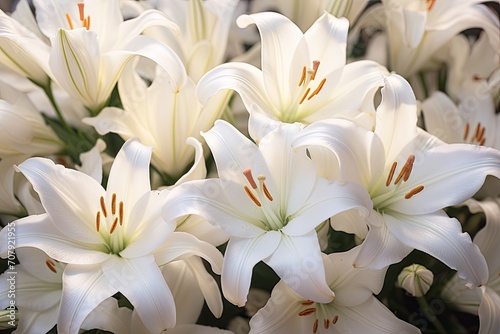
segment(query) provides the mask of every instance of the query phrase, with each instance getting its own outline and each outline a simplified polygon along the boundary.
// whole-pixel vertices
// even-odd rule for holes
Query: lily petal
[[[314,60],[319,59],[324,60],[318,68],[317,77],[323,77],[330,72],[345,65],[346,61],[346,46],[347,34],[349,26],[349,22],[345,17],[338,18],[334,16],[323,13],[309,29],[303,34],[306,40],[309,48],[310,58]],[[322,43],[317,41],[328,41],[328,43]]]
[[[164,330],[175,326],[175,316],[176,312],[172,294],[165,281],[162,274],[155,261],[152,255],[130,259],[114,256],[104,263],[102,269],[105,276],[112,286],[122,293],[131,303],[150,332],[158,333]],[[147,272],[147,276],[143,275]]]
[[[297,48],[303,37],[302,31],[289,19],[285,16],[271,12],[264,12],[250,15],[242,15],[237,20],[238,26],[242,28],[246,27],[253,23],[256,24],[261,36],[262,60],[262,73],[265,86],[273,105],[279,109],[283,104],[282,100],[286,101],[290,100],[290,85],[292,64],[294,60]]]
[[[348,308],[346,307],[339,307],[335,309],[339,314],[338,322],[334,325],[349,331],[357,333],[364,333],[385,334],[389,333],[394,334],[406,333],[411,334],[418,334],[422,332],[416,327],[399,319],[384,305],[374,297],[372,297],[362,304]]]
[[[241,307],[245,305],[250,285],[253,267],[260,261],[266,258],[276,251],[282,236],[281,232],[277,231],[269,231],[258,237],[248,239],[233,237],[230,239],[226,249],[222,271],[222,291],[227,300],[236,305]]]
[[[188,258],[192,256],[197,256],[206,259],[211,265],[214,272],[220,275],[223,259],[222,254],[212,245],[198,239],[194,236],[188,233],[182,232],[174,232],[164,244],[154,251],[155,260],[160,265],[162,265],[174,261]]]
[[[369,195],[365,188],[358,184],[354,183],[343,183],[328,181],[325,179],[317,179],[314,192],[309,195],[307,202],[302,204],[301,208],[297,211],[290,214],[291,219],[286,226],[282,229],[283,233],[292,236],[297,236],[302,235],[312,230],[323,221],[341,212],[353,209],[359,209],[359,213],[360,217],[369,215],[373,205]]]
[[[398,196],[394,196],[390,205],[391,209],[406,214],[427,214],[448,206],[456,205],[472,197],[482,186],[487,175],[491,175],[500,178],[500,151],[475,145],[459,144],[437,146],[423,153],[416,156],[416,162],[410,177],[398,191]],[[423,192],[408,199],[404,198],[404,194],[420,185],[424,186]]]
[[[103,241],[95,229],[95,213],[100,210],[98,198],[104,195],[104,190],[99,183],[89,176],[76,170],[68,169],[60,165],[56,165],[51,160],[37,157],[28,159],[16,168],[23,173],[33,186],[35,190],[39,195],[41,202],[47,213],[51,217],[53,224],[70,238],[96,244]],[[74,190],[79,188],[79,192]]]
[[[480,323],[479,334],[483,334],[494,333],[500,332],[500,306],[500,296],[496,292],[491,289],[487,287],[482,287],[483,298],[479,306],[478,314],[480,318]]]
[[[115,294],[118,290],[111,285],[104,275],[100,265],[80,265],[68,264],[63,274],[63,290],[59,315],[57,320],[58,330],[65,333],[77,333],[86,317],[104,300]]]
[[[201,216],[205,218],[211,223],[221,228],[229,234],[245,238],[258,236],[264,232],[265,226],[261,221],[263,215],[261,210],[255,205],[246,194],[241,185],[228,181],[224,183],[217,179],[209,179],[188,182],[177,187],[171,191],[163,208],[162,212],[164,219],[167,223],[189,214]],[[227,198],[225,193],[231,194],[231,199]]]
[[[113,298],[106,299],[93,310],[86,318],[82,324],[81,328],[85,330],[99,329],[113,333],[127,333],[129,330],[129,326],[130,318],[133,311],[126,307],[119,307],[117,299]]]
[[[385,78],[385,84],[382,90],[382,101],[377,109],[376,116],[377,118],[375,132],[381,139],[385,149],[386,163],[391,164],[406,145],[417,136],[417,115],[416,100],[411,87],[407,81],[402,77],[396,74],[392,74]]]
[[[56,324],[59,311],[59,305],[57,305],[48,310],[41,312],[34,312],[30,310],[24,309],[19,311],[19,321],[17,325],[16,331],[20,333],[28,333],[34,331],[39,331],[42,333],[46,333],[50,331]]]
[[[196,92],[199,99],[202,104],[206,103],[209,97],[224,89],[231,89],[239,93],[248,111],[252,104],[256,103],[264,110],[272,113],[274,109],[271,104],[264,84],[262,73],[259,69],[249,64],[236,62],[222,64],[209,71],[202,77],[198,83]]]
[[[388,229],[385,223],[383,223],[379,226],[371,225],[366,238],[361,245],[361,248],[357,257],[353,264],[355,268],[381,269],[391,264],[399,262],[410,253],[413,249],[400,241],[393,236]],[[386,215],[382,216],[379,212],[373,212],[373,214],[380,217],[380,219],[385,219]]]
[[[50,218],[46,213],[39,215],[33,215],[20,219],[16,221],[16,247],[34,247],[43,251],[52,258],[65,263],[93,264],[103,262],[110,256],[104,247],[99,252],[99,247],[94,244],[88,244],[75,238],[69,237],[56,228]],[[5,236],[0,244],[0,254],[6,258],[8,247],[6,238]],[[0,236],[7,234],[7,229],[4,229],[0,232]]]
[[[388,229],[393,236],[409,247],[423,251],[438,259],[451,268],[457,270],[459,276],[475,286],[479,286],[485,284],[488,280],[488,268],[485,260],[478,247],[472,241],[469,235],[461,232],[461,226],[457,219],[449,218],[442,210],[432,214],[414,216],[408,215],[393,214],[384,216]]]
[[[335,295],[331,290],[326,281],[324,265],[322,259],[319,244],[315,229],[308,233],[300,236],[289,236],[285,234],[281,234],[281,240],[278,247],[269,257],[264,260],[282,279],[288,286],[298,293],[306,298],[317,302],[324,303],[330,302]]]

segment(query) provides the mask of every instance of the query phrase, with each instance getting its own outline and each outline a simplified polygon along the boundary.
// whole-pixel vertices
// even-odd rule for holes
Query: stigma
[[[81,23],[81,27],[87,28],[85,29],[87,30],[91,29],[90,28],[90,16],[89,14],[86,18],[85,15],[85,6],[84,2],[81,2],[77,3],[79,15],[79,19]],[[66,19],[71,30],[75,29],[75,26],[71,17],[68,12],[67,14],[66,12]]]

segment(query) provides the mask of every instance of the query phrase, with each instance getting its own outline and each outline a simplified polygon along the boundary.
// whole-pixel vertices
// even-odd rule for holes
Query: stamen
[[[415,195],[421,192],[424,188],[424,187],[425,186],[421,185],[417,187],[416,187],[406,194],[404,198],[407,199],[409,199]]]
[[[479,143],[482,139],[483,139],[486,127],[482,127],[482,128],[479,134],[476,138]]]
[[[473,138],[477,138],[479,134],[481,125],[480,126],[480,122],[478,122],[475,132],[475,133],[473,137]]]
[[[259,207],[261,207],[261,204],[255,196],[247,186],[244,186],[244,189],[250,199]]]
[[[48,259],[45,262],[47,267],[54,273],[57,273],[57,271],[55,267],[55,264],[51,261]]]
[[[338,315],[336,315],[332,320],[332,324],[336,324],[338,320]]]
[[[324,319],[324,328],[327,329],[329,328],[330,323],[329,319]]]
[[[315,319],[315,320],[313,324],[313,334],[316,334],[318,329],[318,319]]]
[[[480,146],[484,146],[486,139],[487,138],[483,138],[479,143]]]
[[[268,201],[273,201],[273,197],[272,196],[268,190],[267,187],[264,182],[266,178],[264,174],[263,176],[262,174],[258,176],[259,184],[260,182],[261,189],[266,197],[270,200]]]
[[[123,208],[124,206],[123,201],[120,201],[119,206],[119,223],[121,227],[123,223],[124,208]]]
[[[244,169],[243,174],[246,178],[253,189],[257,189],[257,184],[256,184],[254,179],[252,175],[251,169],[249,168],[245,170]]]
[[[100,198],[100,202],[101,210],[103,213],[104,217],[107,217],[107,211],[105,203],[104,198],[102,195]]]
[[[412,168],[413,162],[414,164],[415,157],[414,155],[410,155],[407,160],[405,164],[398,175],[394,183],[395,185],[404,177],[403,181],[404,179],[405,183],[408,179],[410,175]]]
[[[467,122],[466,124],[465,131],[463,139],[465,141],[468,137],[469,132],[470,128],[470,124]]]
[[[116,217],[113,222],[112,226],[109,233],[112,234],[116,228],[118,223],[118,218]]]
[[[308,308],[306,309],[305,309],[298,313],[299,316],[306,316],[311,314],[315,312],[316,310],[316,308]]]
[[[301,78],[300,78],[298,86],[301,86],[305,81],[306,74],[307,70],[306,71],[306,66],[303,66],[302,71]]]
[[[301,304],[305,306],[308,306],[313,304],[315,302],[311,300],[307,300],[301,303]]]
[[[69,14],[67,12],[66,15],[65,15],[71,31],[72,30],[74,29],[74,26],[71,18]]]
[[[313,62],[313,73],[311,75],[310,79],[313,80],[314,80],[318,69],[320,64],[320,61],[316,60],[314,61]]]
[[[79,15],[80,21],[84,21],[84,5],[86,5],[82,2],[81,2],[77,3],[77,4],[79,11]]]
[[[90,19],[91,20],[90,16],[87,16],[85,27],[87,31],[88,30],[90,29],[90,21],[91,23]]]
[[[116,212],[116,193],[114,193],[112,194],[111,207],[111,211],[114,216]]]
[[[435,3],[435,0],[426,0],[427,8],[428,11],[430,11],[433,7]]]
[[[98,211],[96,217],[96,231],[99,232],[100,226],[100,211]]]
[[[393,163],[390,170],[389,174],[386,181],[386,186],[387,188],[390,184],[393,178],[395,170],[397,166],[397,162],[393,162]]]
[[[299,104],[302,104],[305,99],[309,93],[310,92],[310,88],[307,88],[307,89],[300,101]]]
[[[312,93],[308,98],[308,100],[309,100],[320,92],[324,85],[326,81],[326,77],[325,79],[324,77],[318,86]]]

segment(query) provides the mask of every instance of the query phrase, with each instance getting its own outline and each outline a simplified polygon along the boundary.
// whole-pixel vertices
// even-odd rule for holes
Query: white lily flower
[[[439,49],[445,45],[454,37],[463,31],[472,28],[481,28],[487,33],[492,46],[498,46],[500,42],[498,32],[500,24],[495,14],[487,7],[481,4],[482,0],[456,0],[451,6],[448,1],[438,0],[383,0],[382,3],[371,7],[360,17],[360,27],[372,24],[382,27],[387,35],[388,52],[386,56],[388,68],[407,78],[417,73],[421,70],[427,70],[436,66],[433,57]],[[372,44],[370,47],[383,49],[380,45]]]
[[[171,20],[179,26],[181,32],[180,35],[175,35],[165,29],[160,32],[155,32],[153,36],[165,43],[175,50],[183,62],[190,78],[196,83],[207,72],[214,67],[224,62],[226,47],[228,40],[229,31],[233,17],[233,13],[239,0],[160,0],[156,2],[156,8],[162,12]],[[146,34],[151,34],[151,28]]]
[[[457,105],[445,94],[441,92],[434,92],[428,99],[424,100],[421,106],[425,121],[427,131],[444,141],[448,143],[466,143],[485,146],[500,149],[500,114],[496,113],[493,96],[487,94],[481,95],[471,94],[463,95],[461,102]]]
[[[143,12],[139,17],[130,20],[124,21],[119,6],[119,0],[108,0],[104,1],[88,0],[84,2],[73,1],[63,2],[35,0],[37,18],[40,28],[47,36],[51,37],[52,48],[49,61],[50,67],[56,80],[70,95],[80,100],[93,114],[97,114],[106,103],[114,87],[125,64],[135,56],[142,56],[151,59],[156,62],[175,77],[182,76],[180,62],[176,54],[169,48],[155,40],[140,35],[142,31],[152,26],[163,26],[178,32],[178,27],[158,11],[151,10]],[[179,87],[171,85],[171,89],[175,91]]]
[[[355,181],[363,185],[369,191],[373,204],[373,212],[368,222],[370,229],[357,217],[342,217],[342,221],[335,222],[336,216],[332,220],[333,227],[351,233],[355,233],[362,238],[366,236],[355,264],[360,267],[381,268],[400,261],[415,248],[431,255],[457,271],[460,276],[477,287],[487,282],[488,272],[484,258],[468,234],[462,232],[460,222],[447,216],[443,208],[460,203],[470,198],[482,185],[488,174],[500,178],[500,152],[490,148],[461,144],[444,144],[434,137],[417,128],[416,101],[409,85],[402,77],[393,74],[386,79],[386,84],[382,91],[383,99],[377,110],[377,122],[374,134],[347,122],[321,122],[308,126],[294,145],[323,145],[334,152],[330,165],[340,179]],[[313,160],[324,163],[320,156],[313,155]]]
[[[378,334],[395,333],[421,333],[417,328],[399,319],[392,313],[379,301],[372,295],[379,293],[383,285],[386,268],[378,270],[362,270],[353,268],[353,262],[357,256],[359,246],[347,252],[323,255],[323,260],[326,271],[327,283],[335,294],[335,299],[328,303],[315,302],[301,296],[286,286],[282,280],[276,285],[268,302],[250,321],[250,334],[263,334],[312,333],[316,334],[339,333],[374,333]]]
[[[92,177],[78,171],[67,169],[45,158],[31,158],[17,167],[34,186],[47,213],[25,217],[16,221],[16,247],[34,247],[42,250],[55,260],[67,263],[63,273],[63,289],[58,324],[60,331],[67,333],[76,333],[87,315],[104,300],[120,291],[130,301],[151,332],[158,332],[175,325],[175,310],[172,295],[151,252],[161,245],[167,262],[177,257],[195,253],[205,257],[213,264],[221,261],[221,255],[213,247],[194,238],[172,236],[175,224],[167,224],[161,217],[161,209],[168,191],[151,191],[149,177],[149,165],[152,148],[140,144],[136,138],[125,143],[117,155],[110,172],[106,190]],[[0,231],[0,251],[4,257],[7,251],[7,229]],[[207,258],[215,253],[219,255],[215,260]],[[162,244],[169,240],[168,246]]]
[[[346,41],[349,22],[345,18],[337,19],[332,15],[325,13],[304,33],[286,17],[277,13],[269,12],[240,16],[237,22],[240,27],[246,27],[252,23],[256,24],[261,34],[262,46],[262,70],[245,63],[233,62],[220,65],[209,72],[200,80],[197,91],[200,100],[203,104],[210,96],[223,89],[231,89],[238,92],[251,116],[253,103],[269,118],[287,123],[300,122],[308,124],[318,120],[335,117],[354,120],[362,116],[361,108],[365,99],[371,99],[376,90],[383,84],[383,79],[387,72],[385,68],[372,61],[358,61],[346,65]]]
[[[474,243],[478,246],[485,258],[488,265],[489,273],[489,278],[487,283],[483,286],[479,288],[469,289],[465,287],[465,282],[456,275],[449,281],[443,290],[442,295],[445,300],[454,304],[459,310],[478,315],[480,325],[479,334],[497,333],[500,332],[500,262],[498,255],[499,251],[500,225],[500,200],[498,199],[490,199],[480,202],[472,200],[467,202],[468,207],[472,213],[484,212],[486,219],[486,226],[478,232],[474,238]]]
[[[16,255],[21,264],[15,265],[15,269],[9,269],[1,276],[0,283],[0,308],[7,308],[10,304],[12,291],[11,284],[15,283],[15,305],[19,312],[19,320],[15,333],[47,333],[55,326],[57,321],[63,285],[62,276],[66,265],[49,257],[40,250],[33,248],[24,248],[17,250]],[[110,331],[114,333],[123,333],[125,328],[126,310],[117,308],[117,301],[111,297],[101,303],[94,311],[89,314],[82,325],[82,328],[91,329],[97,328]],[[121,318],[121,322],[116,320]]]
[[[318,239],[315,228],[332,215],[347,210],[357,208],[362,211],[371,205],[365,190],[354,184],[341,184],[318,177],[314,165],[304,152],[296,153],[290,145],[292,139],[302,128],[297,124],[280,127],[266,135],[257,146],[227,122],[217,121],[214,127],[203,135],[214,155],[220,179],[210,179],[188,182],[173,189],[170,198],[163,210],[165,219],[170,221],[187,214],[203,216],[213,224],[220,227],[231,236],[225,253],[222,271],[222,289],[225,296],[232,303],[241,306],[245,304],[250,284],[253,266],[261,260],[268,264],[290,287],[308,298],[322,302],[328,302],[333,298],[333,294],[326,284]]]
[[[113,107],[105,108],[97,117],[84,119],[85,123],[92,125],[102,135],[112,132],[117,133],[126,140],[132,137],[139,137],[144,144],[154,146],[152,164],[160,173],[164,180],[164,184],[172,185],[182,177],[195,161],[190,173],[193,179],[204,179],[206,175],[202,146],[194,138],[201,139],[200,131],[207,131],[220,115],[220,111],[227,102],[219,99],[214,99],[203,108],[195,97],[195,85],[189,77],[182,77],[182,88],[175,91],[165,90],[165,83],[177,79],[170,77],[168,73],[161,71],[149,86],[137,73],[132,66],[124,71],[118,83],[118,87],[123,109]]]

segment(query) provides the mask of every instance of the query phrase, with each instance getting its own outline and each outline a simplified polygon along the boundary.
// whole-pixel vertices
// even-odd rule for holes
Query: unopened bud
[[[398,277],[398,283],[400,287],[404,289],[410,294],[415,297],[421,297],[426,294],[433,282],[434,277],[432,272],[425,267],[421,265],[416,264],[412,264],[402,270]]]

